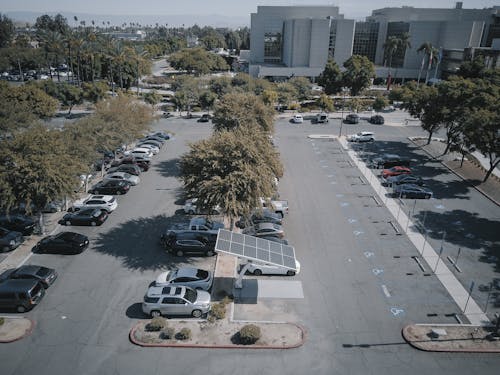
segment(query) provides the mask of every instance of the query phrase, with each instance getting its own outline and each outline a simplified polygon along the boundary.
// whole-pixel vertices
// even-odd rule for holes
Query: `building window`
[[[329,47],[329,57],[332,58],[334,57],[335,50],[336,38],[337,22],[335,20],[331,20],[330,23],[330,28]]]
[[[355,26],[355,30],[353,46],[353,55],[359,55],[366,56],[370,61],[375,62],[376,49],[377,45],[379,26],[379,22],[357,22]]]
[[[264,38],[264,62],[278,63],[282,61],[282,37],[281,33],[277,32],[278,33],[265,33]]]

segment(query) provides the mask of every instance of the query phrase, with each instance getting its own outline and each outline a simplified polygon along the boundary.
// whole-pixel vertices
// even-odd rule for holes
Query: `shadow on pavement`
[[[154,166],[155,170],[159,172],[161,176],[166,177],[177,177],[179,174],[179,164],[180,160],[179,158],[175,158],[175,159],[166,160],[159,163]]]

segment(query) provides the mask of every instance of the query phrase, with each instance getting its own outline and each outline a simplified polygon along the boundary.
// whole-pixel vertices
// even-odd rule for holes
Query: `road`
[[[0,354],[1,374],[165,374],[232,373],[351,374],[426,374],[497,374],[500,358],[489,355],[437,354],[416,351],[403,342],[400,331],[404,325],[416,322],[456,323],[450,314],[461,313],[434,275],[425,276],[411,257],[418,253],[405,236],[398,236],[388,222],[389,212],[373,200],[373,191],[359,179],[360,172],[352,167],[336,141],[307,139],[307,135],[313,133],[337,133],[339,128],[335,119],[327,125],[292,125],[286,120],[277,120],[275,137],[285,166],[285,175],[280,181],[281,197],[289,200],[291,212],[286,219],[285,228],[289,240],[295,247],[302,271],[290,280],[301,281],[305,298],[266,300],[270,310],[282,308],[308,331],[307,343],[298,349],[278,351],[216,350],[141,348],[130,344],[127,334],[134,322],[145,318],[140,311],[140,303],[149,283],[164,269],[181,264],[191,264],[211,268],[214,258],[188,258],[178,259],[164,253],[158,245],[158,237],[167,226],[183,224],[188,217],[176,213],[182,208],[182,190],[177,176],[179,156],[188,149],[186,143],[207,137],[211,130],[210,124],[201,124],[192,119],[160,119],[154,128],[173,131],[176,135],[157,156],[152,169],[141,176],[142,183],[126,195],[119,197],[119,207],[101,228],[72,228],[91,237],[92,245],[85,253],[76,256],[34,255],[27,262],[57,268],[60,277],[39,306],[26,315],[37,321],[34,333],[22,340],[2,347]],[[432,172],[432,164],[418,171],[436,179],[437,200],[417,202],[414,217],[426,211],[440,214],[461,209],[481,228],[483,219],[495,223],[499,212],[472,189],[463,190],[446,171]],[[422,134],[418,127],[375,126],[364,124],[350,126],[347,130],[375,129],[379,141],[374,145],[380,150],[407,150],[406,136]],[[437,232],[430,236],[436,247],[442,239]],[[270,314],[268,320],[281,320],[280,314]],[[416,159],[423,157],[415,150],[408,150]],[[425,223],[438,223],[437,217]],[[487,262],[477,266],[492,267]]]

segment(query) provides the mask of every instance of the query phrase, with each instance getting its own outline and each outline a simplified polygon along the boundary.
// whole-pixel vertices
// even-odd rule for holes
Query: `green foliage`
[[[274,110],[263,102],[260,98],[252,94],[236,93],[232,93],[224,96],[215,106],[213,122],[215,130],[233,129],[243,125],[256,125],[266,132],[272,132],[274,126],[273,122]]]
[[[383,96],[377,96],[374,101],[372,107],[376,112],[383,110],[388,104],[388,100]]]
[[[200,88],[200,81],[195,79],[191,76],[186,75],[184,76],[178,76],[172,83],[172,88],[176,91],[173,100],[176,106],[181,110],[185,110],[190,111],[193,107],[199,103],[201,91]]]
[[[224,319],[226,316],[226,304],[222,302],[213,303],[210,311],[210,316],[212,316],[217,320]]]
[[[344,64],[345,70],[342,75],[344,86],[349,87],[352,96],[355,96],[370,85],[371,81],[375,76],[375,69],[373,64],[366,56],[352,55]]]
[[[71,113],[73,106],[83,103],[84,98],[82,88],[65,83],[59,85],[58,92],[58,98],[62,105],[68,107],[68,113]]]
[[[3,48],[9,46],[14,36],[15,32],[14,24],[13,23],[11,19],[7,16],[0,13],[0,48]]]
[[[160,331],[166,328],[167,326],[167,322],[165,318],[161,317],[155,317],[151,319],[151,320],[145,327],[147,331],[156,332],[156,331]]]
[[[265,104],[268,105],[272,106],[277,102],[278,98],[278,94],[276,91],[267,89],[269,90],[264,90],[264,91],[261,96],[262,99]]]
[[[213,71],[228,70],[229,68],[227,64],[223,58],[217,55],[208,52],[201,48],[186,48],[174,53],[169,56],[169,63],[175,68],[179,70],[184,70],[195,74],[196,75],[206,74]]]
[[[4,324],[5,320],[5,318],[1,317],[0,318],[0,326],[2,326]]]
[[[294,77],[288,80],[289,85],[290,84],[294,87],[297,94],[296,95],[297,99],[300,101],[306,100],[310,97],[311,93],[311,87],[312,87],[311,83],[308,78],[304,77]]]
[[[162,99],[162,97],[157,91],[153,90],[149,92],[144,94],[144,98],[145,102],[153,106],[154,106],[159,103]]]
[[[224,95],[232,91],[232,89],[231,78],[227,77],[215,77],[217,78],[212,78],[209,82],[209,87],[211,92],[215,94],[216,94],[218,99],[222,98]]]
[[[324,111],[332,112],[334,108],[333,101],[333,100],[326,95],[324,94],[323,93],[317,101],[318,106]]]
[[[214,104],[217,99],[217,95],[216,94],[212,92],[207,90],[207,91],[202,92],[199,98],[199,102],[203,109],[209,110],[213,108]]]
[[[175,329],[171,327],[166,327],[162,329],[160,333],[160,338],[164,340],[169,340],[175,338]]]
[[[192,336],[191,330],[188,328],[184,327],[178,332],[177,333],[175,336],[176,339],[184,341],[186,340],[190,340]]]
[[[324,71],[320,75],[317,80],[318,84],[324,87],[325,93],[329,95],[338,93],[341,90],[343,82],[342,81],[342,74],[339,67],[333,59],[329,59],[326,65]]]
[[[259,340],[261,336],[261,332],[260,327],[257,326],[253,324],[248,324],[244,326],[239,330],[239,342],[244,345],[251,345],[255,343]]]
[[[96,103],[101,100],[105,98],[109,89],[108,83],[102,82],[98,82],[90,83],[84,82],[82,85],[83,95],[84,99],[89,101],[93,103]]]
[[[287,105],[294,101],[298,99],[298,91],[295,86],[287,82],[282,82],[284,83],[278,83],[276,87],[276,90],[278,94],[278,103],[282,105]]]
[[[52,17],[46,14],[37,18],[34,27],[39,31],[44,31],[57,32],[61,34],[64,34],[68,32],[69,28],[67,21],[67,19],[60,14],[58,14]]]

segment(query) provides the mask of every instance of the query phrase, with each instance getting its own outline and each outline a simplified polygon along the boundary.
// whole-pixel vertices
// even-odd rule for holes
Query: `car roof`
[[[196,277],[199,270],[198,268],[190,267],[183,267],[178,269],[177,270],[177,277]]]
[[[268,229],[281,230],[281,226],[280,226],[277,224],[263,222],[255,225],[255,229],[259,230],[260,229]]]
[[[19,274],[36,274],[36,272],[42,268],[47,268],[42,266],[36,265],[25,265],[18,267],[14,272],[14,273]]]
[[[153,286],[148,288],[147,295],[151,297],[154,296],[174,296],[178,295],[179,296],[183,296],[185,293],[186,289],[190,289],[189,287],[177,285],[178,286]]]
[[[62,232],[52,237],[62,238],[68,240],[74,240],[85,239],[86,237],[86,236],[79,233],[66,231],[67,232]]]
[[[35,279],[5,279],[7,280],[1,282],[0,285],[0,290],[4,292],[9,290],[16,291],[20,289],[24,289],[26,288],[30,289],[40,283],[39,282],[39,281]]]
[[[374,135],[374,133],[369,131],[363,131],[357,134],[361,135]]]

